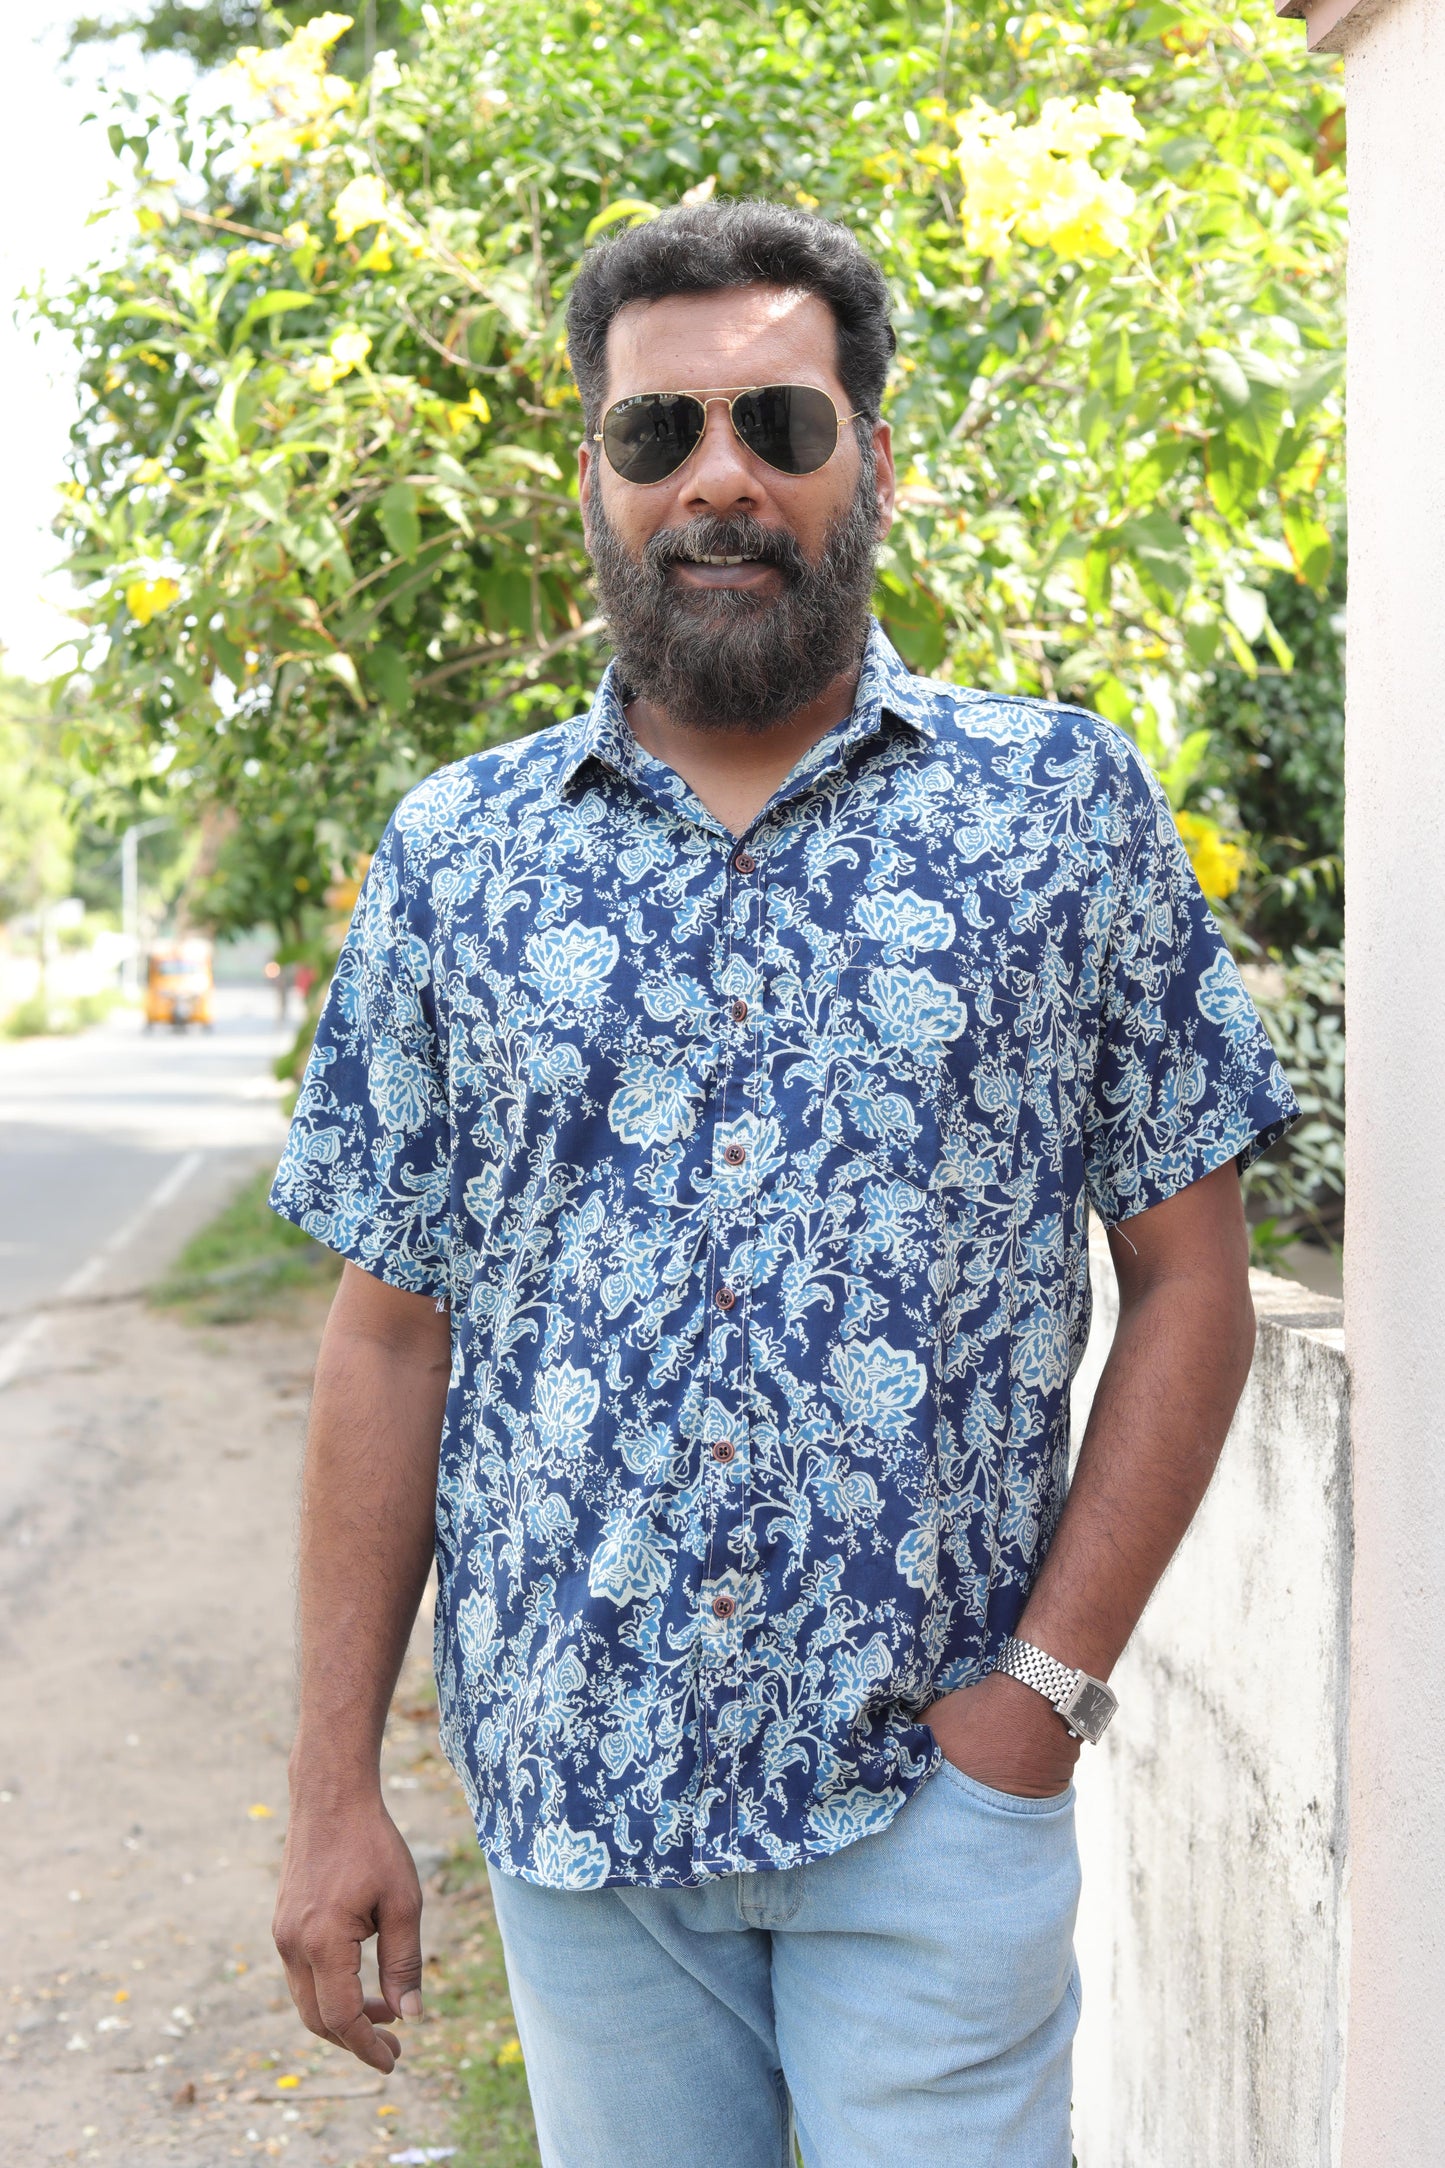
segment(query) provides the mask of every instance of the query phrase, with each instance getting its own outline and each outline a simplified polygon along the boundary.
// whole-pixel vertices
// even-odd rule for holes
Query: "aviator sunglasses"
[[[834,454],[843,424],[861,418],[861,411],[840,417],[829,394],[809,385],[783,384],[705,392],[653,392],[619,399],[606,410],[592,441],[601,443],[611,466],[623,478],[641,487],[659,483],[675,474],[696,449],[705,431],[708,407],[719,401],[728,407],[732,430],[745,447],[775,471],[800,477],[820,470]]]

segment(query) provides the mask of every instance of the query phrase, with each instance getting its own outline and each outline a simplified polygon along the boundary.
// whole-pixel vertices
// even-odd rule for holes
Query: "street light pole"
[[[139,985],[138,965],[140,938],[139,847],[141,838],[171,824],[169,817],[160,817],[131,825],[123,834],[121,847],[122,903],[122,930],[128,943],[122,960],[122,986],[127,999],[135,999]]]

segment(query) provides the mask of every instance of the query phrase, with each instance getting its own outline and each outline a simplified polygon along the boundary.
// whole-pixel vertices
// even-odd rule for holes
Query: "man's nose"
[[[683,505],[693,517],[708,511],[716,514],[744,509],[754,512],[765,496],[756,465],[737,438],[726,401],[720,398],[709,401],[703,435],[684,473]]]

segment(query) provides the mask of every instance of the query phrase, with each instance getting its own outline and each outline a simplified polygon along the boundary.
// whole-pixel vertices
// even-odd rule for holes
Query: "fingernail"
[[[416,1990],[407,1990],[401,1997],[400,2010],[403,2017],[418,2019],[423,2015],[423,2004],[420,1992]]]

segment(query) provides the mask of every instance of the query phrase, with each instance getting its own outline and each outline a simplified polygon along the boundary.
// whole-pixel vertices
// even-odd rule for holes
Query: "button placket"
[[[731,1859],[736,1833],[736,1743],[729,1733],[727,1712],[737,1704],[742,1687],[732,1668],[741,1657],[743,1621],[736,1595],[717,1585],[716,1565],[730,1562],[738,1528],[747,1521],[746,1438],[738,1436],[733,1408],[748,1405],[747,1277],[750,1233],[755,1206],[746,1172],[752,1159],[747,1140],[728,1133],[744,1111],[757,1112],[757,1067],[763,1051],[755,1016],[756,965],[762,948],[762,896],[747,883],[758,867],[754,853],[740,846],[730,854],[722,933],[723,1059],[712,1123],[715,1184],[711,1202],[709,1259],[712,1323],[708,1359],[713,1404],[722,1418],[725,1433],[708,1441],[710,1524],[699,1623],[704,1666],[701,1689],[710,1713],[702,1781],[719,1789],[725,1802],[726,1836],[722,1836],[722,1811],[696,1843],[714,1867]]]

